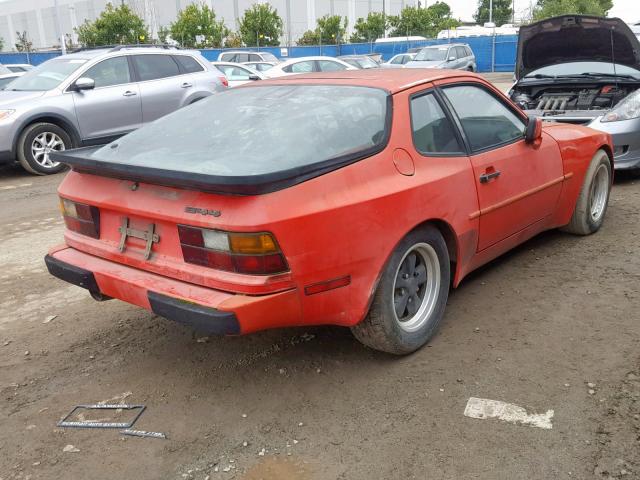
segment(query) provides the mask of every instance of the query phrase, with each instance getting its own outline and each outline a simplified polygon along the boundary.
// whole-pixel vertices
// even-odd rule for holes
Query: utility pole
[[[490,0],[489,15],[489,20],[490,24],[492,22],[493,4],[493,0]]]
[[[387,38],[386,19],[386,4],[385,0],[383,0],[383,18],[384,34],[384,38]]]
[[[64,35],[62,31],[61,24],[60,16],[58,6],[58,0],[54,0],[54,5],[56,21],[56,26],[58,39],[61,43],[61,51],[62,55],[66,55],[66,45]]]

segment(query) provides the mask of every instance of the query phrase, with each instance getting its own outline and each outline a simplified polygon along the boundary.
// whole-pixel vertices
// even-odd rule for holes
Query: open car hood
[[[615,63],[625,65],[640,70],[640,43],[627,24],[618,18],[605,18],[581,15],[565,15],[547,19],[530,25],[521,25],[519,33],[515,74],[518,80],[533,71],[545,66],[569,62],[588,61],[611,62],[615,59]]]

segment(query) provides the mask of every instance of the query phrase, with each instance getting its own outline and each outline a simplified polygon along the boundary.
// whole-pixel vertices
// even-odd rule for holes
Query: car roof
[[[289,84],[293,83],[306,84],[323,84],[372,87],[385,89],[393,94],[421,84],[427,83],[442,79],[459,77],[464,78],[474,78],[486,83],[479,75],[466,71],[458,70],[436,69],[366,69],[361,70],[349,70],[330,72],[318,72],[279,77],[261,82],[260,85],[275,84]]]

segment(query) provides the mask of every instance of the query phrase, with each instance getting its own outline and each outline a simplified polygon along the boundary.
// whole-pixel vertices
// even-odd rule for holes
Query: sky
[[[613,7],[609,14],[610,17],[620,17],[625,21],[631,23],[640,22],[640,0],[613,0]],[[472,16],[476,9],[477,4],[477,0],[444,0],[450,5],[453,11],[453,17],[465,20],[472,20]],[[515,0],[515,4],[516,18],[520,17],[530,8],[530,4],[535,5],[536,0]],[[428,0],[427,2],[428,6],[437,0]]]

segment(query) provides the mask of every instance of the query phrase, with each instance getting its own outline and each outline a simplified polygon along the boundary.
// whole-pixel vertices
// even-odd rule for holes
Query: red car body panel
[[[406,233],[427,222],[432,222],[444,233],[455,267],[453,283],[456,287],[469,272],[544,230],[568,224],[589,163],[596,150],[603,148],[611,155],[611,141],[608,135],[575,125],[545,125],[541,139],[531,146],[522,140],[487,152],[470,156],[425,157],[414,148],[410,120],[410,97],[415,93],[447,83],[471,82],[482,84],[510,103],[507,98],[479,76],[462,72],[409,69],[391,69],[380,72],[350,71],[330,76],[316,74],[274,80],[267,83],[328,83],[383,87],[393,94],[393,117],[389,143],[382,152],[294,186],[263,195],[245,196],[220,195],[142,183],[132,190],[133,182],[71,171],[59,187],[60,196],[100,208],[100,239],[95,239],[67,230],[64,245],[50,251],[53,258],[93,273],[101,293],[150,309],[149,291],[235,314],[242,334],[280,326],[329,324],[353,326],[364,318],[388,257]],[[226,272],[183,262],[176,225],[181,224],[237,232],[271,232],[278,241],[291,271],[276,275],[249,275]],[[144,260],[144,241],[130,238],[123,253],[118,250],[119,228],[123,216],[140,229],[153,222],[161,241],[153,245],[151,258]],[[342,286],[315,294],[304,293],[308,286],[343,278]],[[493,169],[501,170],[500,180],[481,185],[478,176]],[[219,217],[185,213],[186,206],[222,211]]]

